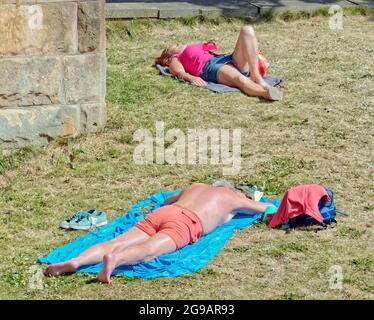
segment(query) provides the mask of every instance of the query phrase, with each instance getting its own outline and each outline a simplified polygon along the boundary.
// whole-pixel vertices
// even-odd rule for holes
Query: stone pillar
[[[106,82],[105,27],[105,0],[0,0],[0,147],[12,148],[30,144],[44,144],[56,136],[74,136],[83,130],[93,131],[105,125],[106,117],[106,106],[105,102]]]

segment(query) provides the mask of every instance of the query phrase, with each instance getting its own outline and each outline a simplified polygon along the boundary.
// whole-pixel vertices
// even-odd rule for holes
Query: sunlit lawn
[[[284,78],[284,102],[270,103],[238,93],[217,94],[161,76],[152,66],[153,60],[165,46],[178,42],[184,43],[214,39],[224,51],[232,51],[243,20],[198,23],[194,21],[136,21],[131,24],[107,22],[108,58],[107,91],[108,120],[106,128],[100,133],[83,135],[76,139],[58,139],[46,147],[36,147],[0,157],[0,298],[111,299],[290,299],[309,298],[316,299],[373,298],[374,287],[373,236],[373,105],[374,47],[373,21],[367,16],[345,16],[343,30],[336,34],[330,30],[327,16],[286,22],[279,20],[255,24],[261,48],[273,62],[269,74]],[[330,187],[335,192],[337,207],[352,214],[347,218],[338,217],[338,226],[319,232],[297,231],[289,234],[260,225],[238,232],[208,266],[194,274],[172,279],[165,278],[146,280],[116,277],[110,286],[90,282],[94,275],[75,274],[64,278],[43,278],[44,290],[32,290],[28,287],[30,266],[36,265],[36,259],[56,247],[73,240],[84,232],[68,232],[59,228],[60,222],[79,210],[95,207],[105,211],[112,220],[134,203],[157,191],[181,188],[194,181],[211,182],[222,177],[222,165],[184,165],[152,164],[141,166],[134,163],[133,152],[136,145],[131,136],[139,128],[150,129],[154,134],[156,121],[164,121],[166,129],[179,128],[186,133],[188,128],[242,128],[242,166],[239,174],[225,179],[255,183],[271,197],[280,198],[287,189],[298,184],[317,183]],[[335,265],[341,266],[344,278],[342,290],[329,290],[329,268]]]

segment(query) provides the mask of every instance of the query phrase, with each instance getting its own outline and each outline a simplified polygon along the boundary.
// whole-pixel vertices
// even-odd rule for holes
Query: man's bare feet
[[[48,265],[44,273],[45,275],[50,276],[57,276],[61,275],[65,273],[71,272],[77,269],[78,267],[79,266],[77,261],[73,259],[67,261],[55,264]]]
[[[105,255],[104,254],[103,262],[104,266],[102,270],[97,276],[97,280],[103,283],[107,283],[109,284],[111,283],[111,279],[110,278],[112,273],[116,266],[116,258],[114,254],[110,253]]]

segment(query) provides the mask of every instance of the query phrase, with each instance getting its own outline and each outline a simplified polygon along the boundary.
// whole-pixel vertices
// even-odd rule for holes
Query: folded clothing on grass
[[[219,227],[212,232],[200,238],[196,243],[188,245],[172,253],[166,254],[152,260],[131,266],[124,265],[117,268],[112,274],[133,277],[149,278],[162,277],[174,277],[195,272],[207,265],[212,258],[219,252],[237,229],[242,229],[248,227],[261,219],[262,213],[252,215],[238,214],[229,222]],[[39,258],[39,262],[49,264],[62,262],[78,256],[83,251],[96,244],[108,241],[120,235],[128,230],[145,217],[149,213],[163,205],[166,198],[179,191],[171,192],[159,192],[144,200],[134,205],[126,214],[113,220],[112,222],[76,239],[72,242],[58,248],[54,250],[44,257]],[[81,267],[76,272],[97,273],[103,268],[101,263]],[[262,198],[261,201],[271,202],[278,206],[280,202]]]
[[[212,91],[217,92],[223,93],[226,92],[235,92],[240,91],[238,88],[232,87],[226,85],[213,82],[207,82],[207,85],[203,87]],[[269,76],[265,76],[264,79],[268,84],[275,87],[276,86],[280,85],[283,81],[282,79],[276,78]],[[156,64],[156,68],[159,70],[162,75],[166,76],[170,76],[176,78],[173,74],[171,74],[168,67],[162,66],[158,64]]]

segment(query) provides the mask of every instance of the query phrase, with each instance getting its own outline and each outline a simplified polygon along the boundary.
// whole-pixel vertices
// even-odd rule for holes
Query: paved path
[[[321,6],[330,6],[334,4],[342,6],[368,5],[374,7],[374,0],[183,0],[170,0],[166,1],[158,0],[107,0],[106,9],[107,7],[107,18],[171,18],[195,15],[201,13],[212,16],[222,15],[229,16],[256,16],[264,13],[270,10],[302,10],[315,9]]]

